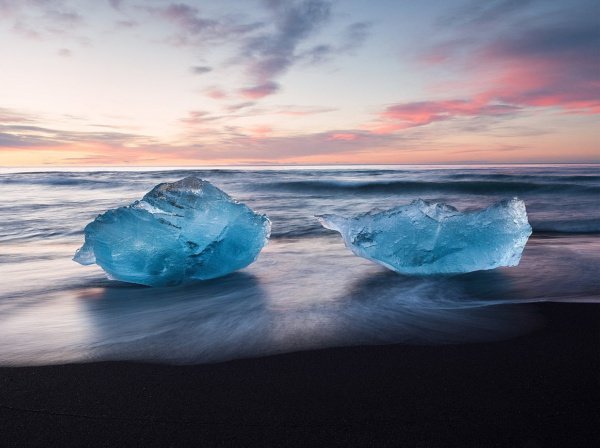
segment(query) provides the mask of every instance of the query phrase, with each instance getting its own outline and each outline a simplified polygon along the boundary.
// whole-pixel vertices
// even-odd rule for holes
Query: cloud
[[[179,120],[184,126],[184,131],[187,136],[191,132],[201,131],[200,135],[205,136],[212,132],[216,135],[230,132],[226,129],[237,119],[254,118],[261,116],[266,116],[265,120],[273,121],[277,122],[277,116],[292,117],[296,117],[327,113],[338,109],[316,106],[279,105],[267,106],[257,106],[258,103],[254,101],[247,101],[223,106],[224,113],[215,113],[202,110],[192,110]],[[244,136],[244,128],[236,128],[236,133],[239,132]],[[250,129],[252,134],[256,134],[256,126]],[[274,126],[269,125],[270,129]],[[264,128],[265,124],[260,126]]]
[[[5,108],[0,107],[0,125],[4,125],[18,123],[32,123],[36,121],[36,117],[32,115],[16,111],[11,109]]]
[[[365,42],[369,35],[371,31],[372,23],[363,21],[353,23],[347,26],[344,32],[342,43],[340,47],[340,51],[352,51],[361,46]]]
[[[209,72],[212,72],[212,67],[206,66],[208,65],[194,65],[196,66],[190,68],[191,72],[196,75],[202,75]]]
[[[73,10],[69,9],[62,9],[47,9],[45,13],[46,18],[54,24],[58,26],[71,27],[80,25],[83,21],[83,17],[78,13]]]
[[[7,148],[37,148],[51,145],[50,142],[48,142],[43,139],[30,135],[14,135],[16,134],[2,132],[1,127],[0,128],[0,150]]]
[[[68,146],[72,144],[87,143],[101,143],[106,145],[115,146],[146,144],[153,140],[148,137],[136,134],[114,131],[93,132],[87,131],[70,131],[37,125],[43,120],[39,117],[19,113],[9,110],[0,108],[0,149],[36,147]],[[112,128],[109,126],[95,125],[98,126]]]
[[[379,135],[364,131],[352,129],[331,130],[331,131],[279,136],[275,135],[266,135],[259,138],[256,134],[252,132],[236,137],[229,138],[219,146],[219,150],[231,159],[262,160],[269,160],[273,162],[304,161],[311,163],[321,160],[339,160],[341,153],[349,160],[361,154],[371,159],[375,156],[374,149],[379,148],[384,148],[398,152],[409,148],[415,152],[424,142],[418,142],[410,136],[404,135]]]
[[[113,8],[116,10],[121,10],[125,2],[123,1],[125,0],[108,0],[108,1],[112,8]]]
[[[376,133],[389,133],[414,127],[427,125],[434,122],[443,121],[458,117],[477,117],[510,115],[518,111],[519,107],[502,104],[489,104],[485,101],[469,100],[447,100],[443,101],[426,101],[396,104],[388,107],[379,115],[379,120],[371,129]]]
[[[338,42],[320,43],[305,49],[305,45],[331,22],[332,14],[332,2],[324,0],[293,0],[289,1],[267,0],[264,3],[271,15],[267,22],[272,26],[261,29],[261,34],[253,34],[244,38],[235,62],[244,66],[247,76],[253,85],[239,90],[243,97],[257,99],[277,93],[280,87],[277,79],[298,63],[317,64],[329,61],[341,54],[351,53],[363,44],[369,34],[371,23],[363,21],[351,23],[344,28]]]
[[[272,127],[271,127],[267,125],[261,125],[250,128],[250,132],[252,137],[262,139],[267,138],[273,131]]]
[[[246,101],[244,102],[238,103],[227,106],[226,109],[229,112],[237,112],[240,110],[253,106],[257,103],[253,101]]]
[[[170,21],[180,26],[182,30],[192,35],[201,34],[213,33],[219,25],[219,22],[213,19],[205,18],[201,17],[197,8],[188,5],[183,3],[174,3],[162,8],[158,8],[154,10],[157,14]]]
[[[241,97],[249,99],[259,99],[277,93],[280,89],[279,78],[297,63],[319,63],[328,60],[339,54],[350,53],[360,46],[368,36],[370,24],[366,22],[355,22],[346,26],[341,33],[337,43],[323,43],[307,48],[302,48],[330,22],[332,15],[332,3],[327,0],[292,0],[286,1],[262,0],[267,15],[259,20],[250,20],[239,14],[219,16],[205,14],[192,3],[171,3],[160,6],[145,6],[140,8],[153,16],[171,24],[177,30],[165,40],[173,46],[191,46],[206,49],[208,43],[233,48],[235,54],[225,65],[242,66],[245,83],[237,91]],[[196,74],[208,72],[202,66]]]
[[[275,106],[270,112],[270,113],[278,115],[289,116],[305,116],[325,113],[332,112],[338,110],[337,108],[317,106],[310,106],[288,105],[283,105],[279,106]]]
[[[600,113],[600,73],[598,59],[600,44],[600,29],[597,19],[600,14],[600,6],[587,13],[595,15],[588,17],[575,17],[570,21],[544,23],[492,42],[478,50],[476,57],[480,63],[497,66],[499,72],[493,77],[494,84],[481,95],[514,104],[533,106],[558,107],[572,113]]]
[[[49,38],[74,38],[84,43],[88,41],[85,37],[76,35],[76,30],[80,29],[85,23],[83,16],[67,1],[63,0],[22,0],[20,1],[0,1],[0,22],[5,21],[11,25],[12,32],[24,38],[35,40],[41,40]]]
[[[517,15],[527,15],[531,10],[531,5],[535,3],[535,0],[490,0],[483,2],[476,0],[472,0],[456,8],[454,8],[448,13],[441,16],[437,22],[438,26],[479,27],[486,27],[507,21],[513,19]]]
[[[246,66],[247,73],[254,85],[240,91],[243,96],[251,98],[260,98],[274,93],[280,88],[274,80],[292,66],[298,59],[297,48],[303,41],[317,32],[331,17],[331,6],[329,2],[321,0],[304,0],[302,1],[266,1],[265,3],[271,14],[272,29],[268,31],[247,38],[241,48],[237,59]]]
[[[204,89],[203,93],[208,97],[212,99],[219,100],[227,98],[227,92],[221,88],[217,86],[210,86],[205,89]]]
[[[187,116],[181,119],[180,121],[185,124],[192,127],[221,119],[223,116],[213,115],[206,111],[189,111]]]
[[[212,68],[208,66],[195,66],[191,67],[191,72],[198,75],[207,73],[212,71]]]
[[[133,28],[139,26],[139,23],[133,20],[119,20],[115,22],[116,27],[122,29],[128,29]]]
[[[361,135],[357,133],[351,132],[338,132],[336,133],[330,133],[327,138],[328,141],[355,141],[361,138]]]
[[[239,93],[245,98],[252,100],[260,99],[273,94],[277,92],[280,88],[279,84],[272,81],[268,81],[264,83],[250,87],[239,89]]]
[[[254,31],[262,27],[264,23],[258,22],[244,22],[237,16],[211,17],[203,15],[199,9],[186,3],[171,3],[161,7],[147,6],[141,8],[155,17],[167,21],[176,27],[177,33],[166,40],[169,43],[176,46],[193,46],[204,47],[209,42],[226,42]]]
[[[310,64],[318,64],[329,61],[335,55],[336,51],[334,46],[327,44],[321,44],[313,47],[309,49],[304,51],[298,55],[298,59],[308,62]]]
[[[439,23],[445,27],[440,34],[446,37],[420,56],[433,70],[460,74],[460,80],[452,83],[452,89],[462,91],[462,98],[395,104],[384,110],[374,128],[376,132],[394,132],[405,129],[460,117],[509,116],[536,108],[554,108],[570,114],[600,114],[600,71],[598,67],[598,49],[600,45],[600,29],[597,18],[600,14],[600,3],[582,0],[576,9],[557,2],[546,2],[502,0],[493,2],[476,2],[458,10],[453,15],[444,17]]]
[[[57,54],[62,57],[68,57],[72,56],[72,51],[66,48],[62,48],[58,50]]]
[[[318,64],[327,62],[342,54],[351,54],[365,42],[370,33],[371,23],[367,22],[356,22],[347,26],[342,34],[340,41],[336,44],[320,44],[302,52],[298,55],[298,59],[306,62],[310,64]]]

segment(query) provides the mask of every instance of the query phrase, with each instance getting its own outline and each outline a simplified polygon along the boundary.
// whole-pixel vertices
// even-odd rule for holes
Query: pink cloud
[[[592,2],[579,8],[565,8],[553,14],[538,14],[537,19],[526,23],[521,20],[528,7],[527,2],[514,2],[506,9],[504,21],[488,21],[498,13],[493,5],[474,10],[466,10],[446,23],[452,27],[448,38],[423,53],[418,59],[435,72],[442,71],[459,75],[459,80],[445,79],[434,87],[436,93],[453,90],[460,90],[462,98],[452,97],[446,100],[404,103],[393,105],[381,112],[376,123],[368,127],[379,133],[390,133],[406,129],[461,117],[495,116],[510,115],[525,110],[530,113],[539,108],[552,108],[568,114],[585,115],[600,113],[600,72],[598,64],[598,47],[600,43],[600,28],[596,19],[599,8]],[[535,7],[551,9],[555,7],[548,2]]]
[[[354,133],[345,132],[343,133],[333,133],[327,136],[326,140],[331,141],[355,141],[359,139],[361,135]]]
[[[270,135],[273,131],[273,129],[269,126],[264,125],[260,125],[252,128],[250,130],[252,137],[261,139],[270,136]]]
[[[11,123],[30,123],[35,121],[34,117],[28,115],[17,111],[0,107],[0,124]]]
[[[523,106],[540,107],[558,107],[569,113],[581,114],[600,113],[600,75],[595,79],[587,79],[584,72],[579,73],[564,69],[564,61],[540,58],[531,58],[527,59],[516,57],[504,61],[505,65],[491,81],[492,87],[481,93],[480,97],[500,100],[509,103]],[[482,57],[482,63],[493,62],[493,54]]]
[[[204,94],[210,98],[217,100],[224,99],[228,96],[226,92],[222,89],[218,87],[214,86],[213,86],[204,90]]]
[[[464,117],[497,116],[515,113],[520,108],[509,105],[488,103],[485,98],[481,97],[473,100],[450,100],[403,103],[390,106],[381,113],[376,123],[370,127],[373,133],[384,134],[446,120],[460,116]]]
[[[600,72],[598,64],[598,48],[600,44],[600,28],[597,20],[598,4],[592,2],[579,8],[566,8],[553,14],[539,15],[537,20],[524,24],[517,13],[526,7],[526,2],[518,6],[513,20],[506,20],[498,30],[490,28],[487,33],[480,33],[483,29],[472,26],[489,26],[488,22],[457,27],[455,35],[427,52],[421,60],[427,62],[432,69],[437,70],[441,68],[462,71],[464,75],[458,87],[471,92],[472,102],[490,105],[496,103],[509,104],[520,108],[554,107],[573,114],[589,114],[600,113]],[[544,7],[553,8],[548,2]]]
[[[331,112],[337,110],[336,108],[326,107],[304,106],[295,106],[289,105],[287,106],[281,106],[275,113],[279,115],[288,116],[305,116],[318,114]]]
[[[187,116],[181,119],[180,121],[188,125],[197,125],[208,121],[209,113],[205,111],[190,111]]]
[[[464,72],[461,81],[453,83],[452,88],[468,93],[461,99],[453,98],[445,100],[402,103],[390,106],[380,113],[377,122],[367,127],[374,132],[383,134],[461,117],[482,117],[512,115],[525,109],[552,108],[561,110],[565,113],[583,115],[600,113],[600,72],[598,68],[597,49],[600,42],[600,30],[596,21],[577,17],[574,21],[538,23],[534,26],[503,29],[501,34],[484,39],[474,39],[465,33],[473,30],[460,28],[457,36],[442,43],[421,57],[434,70],[447,69]]]
[[[159,15],[181,27],[182,29],[191,34],[197,34],[205,32],[208,30],[211,31],[219,25],[219,24],[216,20],[200,16],[198,9],[183,3],[172,3],[163,8],[155,10]]]
[[[251,87],[240,89],[239,92],[244,98],[252,100],[256,100],[271,95],[275,93],[279,90],[279,85],[274,82],[268,82]]]

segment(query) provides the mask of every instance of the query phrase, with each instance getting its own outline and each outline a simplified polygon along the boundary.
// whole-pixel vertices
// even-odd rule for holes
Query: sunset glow
[[[330,163],[470,163],[599,162],[600,66],[600,2],[587,0],[518,2],[503,0],[484,2],[466,0],[413,2],[298,0],[233,1],[33,0],[0,0],[0,48],[4,57],[0,77],[0,166],[143,165],[321,164]]]

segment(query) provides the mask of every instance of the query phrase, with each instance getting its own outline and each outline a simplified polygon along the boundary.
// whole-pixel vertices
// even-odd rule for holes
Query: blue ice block
[[[75,253],[74,260],[83,265],[98,264],[113,279],[152,286],[174,285],[193,280],[206,280],[222,276],[245,267],[252,263],[266,244],[270,234],[270,220],[264,215],[258,214],[245,205],[236,201],[209,182],[190,176],[173,183],[163,183],[156,186],[140,200],[128,206],[110,210],[100,215],[85,227],[85,244]]]
[[[341,233],[347,247],[357,255],[378,263],[400,273],[412,275],[453,274],[492,269],[502,266],[517,266],[532,229],[528,222],[525,205],[522,200],[516,198],[499,202],[483,210],[462,212],[449,205],[430,202],[420,199],[408,204],[380,212],[373,212],[349,218],[333,215],[317,216],[323,226]]]

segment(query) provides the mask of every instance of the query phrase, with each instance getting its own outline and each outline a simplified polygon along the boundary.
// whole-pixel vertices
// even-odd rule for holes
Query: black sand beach
[[[600,358],[600,307],[596,304],[546,303],[532,306],[544,321],[540,329],[524,336],[500,342],[441,346],[415,346],[403,345],[339,348],[196,366],[173,366],[116,362],[20,368],[0,368],[0,446],[409,446],[467,446],[582,447],[600,444],[599,386]]]

